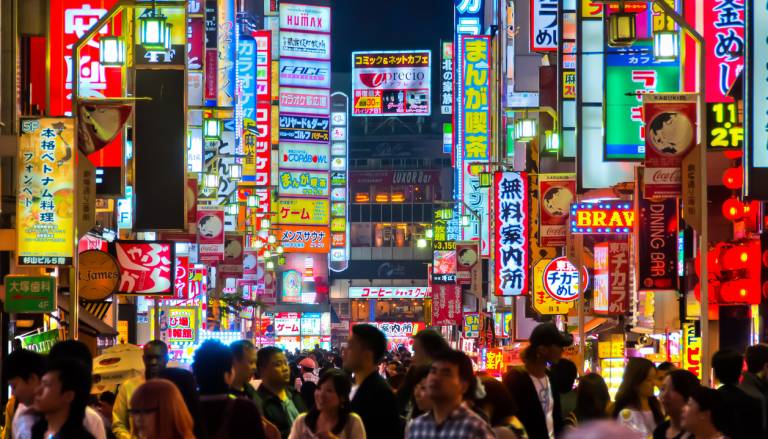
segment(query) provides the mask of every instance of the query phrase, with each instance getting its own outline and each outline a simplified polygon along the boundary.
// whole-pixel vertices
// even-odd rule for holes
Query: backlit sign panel
[[[309,60],[288,58],[284,58],[280,60],[279,81],[280,86],[287,86],[317,88],[330,88],[330,82],[331,68],[330,61]]]
[[[278,176],[278,193],[281,197],[285,195],[292,196],[323,197],[328,197],[329,193],[329,173],[321,171],[294,171],[280,170]]]
[[[421,299],[429,297],[428,287],[349,287],[348,293],[350,299]]]
[[[496,295],[505,296],[525,295],[528,291],[528,261],[529,217],[528,208],[529,186],[527,172],[496,172],[495,177],[495,190],[494,211],[496,226],[494,231],[496,236],[495,273]]]
[[[621,234],[632,233],[635,220],[635,214],[632,203],[628,201],[605,201],[607,202],[589,203],[575,203],[571,205],[570,221],[571,233],[580,234]]]
[[[293,143],[285,142],[281,142],[279,146],[279,162],[280,169],[296,169],[319,170],[328,170],[330,158],[328,152],[327,144]]]
[[[287,31],[281,31],[279,34],[279,51],[281,58],[286,57],[330,61],[330,53],[331,41],[330,34],[315,34]]]
[[[327,199],[280,198],[278,201],[278,215],[280,224],[309,225],[325,225],[329,224],[330,205]]]
[[[302,88],[284,87],[280,87],[279,93],[280,113],[287,113],[328,115],[330,108],[330,98],[328,90]]]
[[[427,116],[431,114],[431,51],[381,51],[377,52],[352,52],[352,79],[353,107],[352,114],[358,116],[388,116],[393,115],[406,116],[410,115]]]

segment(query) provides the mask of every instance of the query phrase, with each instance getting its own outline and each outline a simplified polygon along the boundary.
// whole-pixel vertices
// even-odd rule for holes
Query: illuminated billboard
[[[431,114],[431,51],[422,50],[418,51],[396,51],[352,52],[352,114],[356,116],[427,116]]]

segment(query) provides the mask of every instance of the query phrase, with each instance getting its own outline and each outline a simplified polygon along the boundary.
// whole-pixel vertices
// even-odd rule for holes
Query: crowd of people
[[[214,340],[205,341],[195,352],[191,370],[168,366],[168,348],[162,341],[152,341],[143,346],[144,374],[122,383],[116,391],[91,396],[92,358],[87,346],[74,340],[55,344],[47,356],[23,349],[14,350],[2,364],[3,378],[10,384],[12,396],[6,405],[2,439],[216,439],[227,438],[286,439],[434,439],[601,438],[708,439],[768,438],[768,344],[749,347],[744,354],[731,350],[721,350],[711,358],[718,389],[703,387],[695,375],[666,362],[658,366],[645,358],[630,358],[625,366],[623,380],[613,401],[603,378],[594,372],[579,377],[575,363],[562,358],[564,348],[572,344],[572,337],[547,323],[536,326],[522,355],[522,366],[510,367],[501,380],[475,372],[468,354],[452,349],[440,333],[427,329],[413,336],[412,353],[404,348],[388,353],[386,336],[373,325],[355,325],[343,352],[316,350],[290,353],[272,346],[259,349],[245,339],[228,346]]]

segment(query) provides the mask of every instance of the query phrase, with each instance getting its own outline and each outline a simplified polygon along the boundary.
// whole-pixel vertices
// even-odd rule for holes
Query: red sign
[[[604,242],[595,244],[594,251],[595,260],[594,265],[594,280],[595,284],[593,306],[595,313],[611,315],[626,314],[629,310],[629,251],[627,242]]]
[[[121,270],[121,276],[118,292],[124,294],[169,295],[174,292],[174,274],[173,263],[175,259],[174,254],[174,243],[169,241],[117,241],[115,245],[118,263]]]
[[[703,14],[703,34],[706,50],[705,61],[707,76],[705,88],[705,94],[706,102],[732,102],[732,98],[727,97],[727,93],[744,66],[745,22],[745,0],[703,0],[703,6],[701,10]]]
[[[540,245],[546,247],[560,247],[566,245],[566,230],[568,223],[571,202],[575,199],[576,187],[574,174],[539,174],[540,212]]]
[[[198,186],[198,182],[196,177],[187,179],[187,184],[185,194],[187,210],[187,222],[191,224],[195,223],[197,219]]]
[[[197,239],[199,246],[199,262],[211,262],[222,261],[224,258],[225,242],[224,221],[224,211],[222,207],[218,206],[198,206],[197,211]]]
[[[683,158],[692,150],[696,140],[696,102],[695,95],[689,94],[644,94],[643,99],[643,111],[645,123],[645,134],[646,152],[644,177],[645,197],[650,199],[661,198],[680,198],[682,190],[682,174],[681,167]]]
[[[570,211],[571,233],[578,234],[627,234],[633,231],[635,220],[635,214],[632,203],[628,201],[604,201],[606,202],[586,203],[572,203]]]
[[[217,88],[217,74],[218,52],[216,48],[207,48],[205,52],[205,78],[204,97],[206,101],[216,101],[218,91]]]
[[[204,32],[204,19],[201,17],[190,17],[187,21],[187,65],[189,70],[200,70],[203,68],[204,44],[205,33]]]
[[[451,325],[463,325],[462,310],[462,297],[461,286],[454,284],[432,284],[432,325],[437,326]]]
[[[180,300],[185,300],[189,298],[189,282],[190,278],[189,267],[189,256],[176,256],[175,273],[175,299]]]

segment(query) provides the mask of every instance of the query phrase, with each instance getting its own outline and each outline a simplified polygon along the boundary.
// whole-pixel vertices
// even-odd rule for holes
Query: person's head
[[[256,350],[253,344],[247,340],[239,340],[232,343],[230,346],[234,359],[234,365],[235,373],[233,385],[236,388],[244,386],[254,375],[256,371]]]
[[[54,344],[51,348],[48,354],[48,360],[52,362],[67,358],[78,361],[85,366],[89,373],[92,373],[93,365],[93,356],[87,345],[80,341],[74,340],[63,340]]]
[[[485,390],[485,396],[481,399],[476,401],[478,407],[483,410],[488,417],[492,427],[509,425],[508,419],[515,414],[517,410],[515,402],[505,385],[496,379],[491,377],[482,377],[481,382]]]
[[[430,365],[420,365],[418,366],[413,366],[412,378],[415,383],[413,394],[413,401],[420,412],[427,412],[433,407],[427,390],[427,378],[430,372]]]
[[[607,385],[602,377],[596,373],[590,373],[583,376],[578,379],[576,412],[579,422],[583,422],[587,420],[604,418],[608,416],[608,408],[610,401],[610,396]]]
[[[681,423],[683,428],[697,437],[704,436],[714,431],[718,431],[722,432],[728,415],[726,408],[723,404],[720,394],[716,390],[700,386],[693,391],[683,410]]]
[[[553,381],[554,387],[560,393],[566,393],[572,391],[575,382],[578,375],[578,371],[575,363],[567,359],[562,359],[551,367],[551,374],[550,376]]]
[[[274,388],[281,388],[289,385],[291,373],[285,354],[281,349],[273,346],[268,346],[259,350],[257,354],[257,369],[260,377],[267,386]]]
[[[138,387],[131,396],[129,412],[133,421],[133,427],[138,437],[144,439],[189,439],[194,437],[193,430],[193,420],[189,412],[180,392],[172,382],[164,379],[150,379]]]
[[[392,377],[398,375],[401,365],[400,361],[396,360],[389,360],[387,364],[386,372],[389,377]]]
[[[233,356],[229,347],[216,340],[205,340],[195,352],[192,366],[192,370],[200,390],[200,394],[208,395],[228,393],[234,377],[233,364]]]
[[[145,367],[145,378],[150,379],[159,377],[160,371],[165,368],[166,368],[168,360],[168,347],[162,340],[151,340],[143,347],[143,360]]]
[[[300,361],[298,365],[303,373],[310,373],[314,371],[317,367],[317,364],[315,360],[309,357],[306,357]]]
[[[748,372],[758,375],[759,374],[764,379],[768,379],[768,344],[761,343],[751,346],[746,349],[745,358]]]
[[[658,402],[654,396],[656,366],[649,360],[644,358],[634,357],[629,359],[624,370],[623,379],[616,394],[616,401],[614,407],[614,416],[616,416],[623,410],[627,408],[640,409],[642,400],[647,400],[650,405],[657,423],[663,420],[660,407]]]
[[[553,323],[540,323],[532,332],[529,338],[529,346],[523,351],[523,359],[525,363],[542,362],[553,364],[556,363],[561,359],[564,348],[570,346],[573,342],[573,337],[569,334],[561,332]]]
[[[46,369],[46,361],[43,356],[35,352],[23,349],[12,351],[6,358],[3,363],[2,370],[4,381],[8,382],[13,396],[20,402],[28,406],[34,402],[35,392],[38,387]]]
[[[715,353],[712,359],[712,366],[716,379],[723,384],[730,384],[734,385],[738,383],[741,373],[743,365],[743,356],[738,352],[732,349],[722,349]]]
[[[464,398],[474,394],[476,383],[470,358],[464,352],[456,350],[447,350],[437,355],[433,360],[427,380],[427,389],[429,397],[434,405],[450,405],[460,403]]]
[[[690,397],[693,393],[700,385],[698,378],[688,370],[677,369],[669,372],[665,378],[661,388],[660,400],[666,414],[675,419],[680,419],[683,408]]]
[[[98,410],[104,417],[111,420],[112,416],[113,407],[116,399],[116,394],[110,391],[105,391],[100,394],[98,398],[98,405],[97,403]]]
[[[67,414],[67,420],[63,429],[77,429],[82,426],[92,382],[90,371],[83,366],[81,362],[72,358],[58,358],[52,362],[41,380],[41,384],[37,387],[33,405],[34,409],[45,416],[56,414]]]
[[[441,352],[449,350],[450,346],[443,336],[437,331],[430,329],[423,329],[413,336],[413,356],[412,360],[414,365],[422,365],[430,363],[433,358]]]
[[[345,352],[344,365],[345,369],[357,372],[364,371],[374,368],[385,355],[387,343],[385,335],[379,329],[372,325],[366,324],[359,324],[352,327],[352,334],[348,341],[348,345]]]
[[[349,376],[343,371],[339,369],[327,369],[321,376],[318,382],[314,395],[315,405],[319,411],[327,411],[337,413],[343,410],[348,411],[350,402],[349,396],[351,389],[351,381]]]
[[[656,387],[661,390],[663,382],[670,371],[676,369],[675,365],[671,362],[665,361],[656,366]]]

